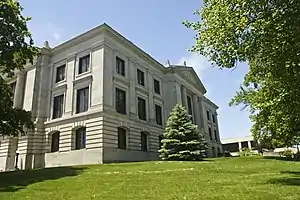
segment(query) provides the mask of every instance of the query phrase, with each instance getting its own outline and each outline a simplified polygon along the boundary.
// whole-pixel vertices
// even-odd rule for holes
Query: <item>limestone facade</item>
[[[25,169],[85,164],[99,164],[108,162],[129,161],[154,160],[158,159],[159,141],[164,130],[165,122],[174,106],[178,103],[185,105],[188,109],[199,129],[204,130],[208,145],[207,153],[209,157],[215,156],[223,150],[220,140],[216,105],[204,96],[206,90],[192,67],[172,65],[165,67],[106,24],[103,24],[51,49],[46,42],[40,56],[35,60],[34,64],[28,64],[22,72],[16,73],[16,77],[7,81],[14,87],[14,106],[19,107],[32,112],[35,123],[35,130],[26,132],[27,134],[18,138],[5,138],[0,141],[0,170],[12,170],[15,164],[16,148],[19,154],[17,164],[19,168]]]

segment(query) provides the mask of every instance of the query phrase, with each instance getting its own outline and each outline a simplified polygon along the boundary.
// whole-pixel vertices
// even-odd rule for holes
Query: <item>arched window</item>
[[[121,149],[126,149],[126,130],[124,128],[118,127],[118,148]]]
[[[145,151],[144,152],[148,151],[148,133],[146,132],[141,132],[141,151]]]
[[[54,132],[51,136],[51,152],[58,152],[59,150],[59,140],[60,134],[57,130],[57,132]]]
[[[76,131],[75,140],[75,150],[82,149],[84,149],[86,146],[86,127],[80,127],[82,128],[78,128]]]

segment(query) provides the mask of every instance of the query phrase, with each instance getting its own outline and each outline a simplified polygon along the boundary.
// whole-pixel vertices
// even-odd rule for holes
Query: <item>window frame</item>
[[[57,67],[56,67],[55,82],[56,83],[58,83],[66,80],[66,66],[68,65],[65,64],[63,64],[61,65]],[[63,77],[60,81],[59,76],[59,72],[58,74],[60,68],[63,68],[62,78]]]
[[[118,132],[117,130],[118,136],[118,149],[121,149],[126,150],[127,148],[127,131],[126,129],[122,127],[118,127]],[[121,134],[123,134],[122,138],[123,137],[124,137],[123,139],[123,143],[121,143],[122,139],[121,141]],[[124,131],[125,132],[120,132],[120,131]]]
[[[163,111],[161,110],[163,110],[161,105],[155,103],[154,105],[155,109],[155,116],[156,124],[159,125],[163,125],[163,113],[162,115]],[[160,109],[160,116],[159,119],[160,117],[160,122],[158,121],[157,114],[158,114],[157,111],[157,107],[161,108]]]
[[[86,127],[79,127],[81,128],[77,128],[75,131],[75,145],[74,149],[77,150],[85,149],[86,147]],[[80,141],[78,141],[78,137],[80,134]]]
[[[210,140],[213,140],[212,134],[212,130],[211,127],[208,127],[208,129]]]
[[[218,141],[218,136],[217,131],[218,130],[214,129],[214,133],[215,141]]]
[[[58,131],[56,131],[52,133],[51,136],[50,152],[52,153],[57,152],[59,152],[59,148],[60,136],[60,132]],[[55,145],[54,147],[55,142],[54,144],[54,138],[55,138],[57,137],[57,143],[56,141],[57,146]],[[52,137],[55,136],[56,136],[56,137]]]
[[[87,112],[89,108],[90,98],[90,86],[85,86],[87,87],[81,87],[83,88],[76,89],[76,98],[75,113],[77,114],[85,112]],[[87,97],[87,102],[85,102],[84,107],[82,111],[80,109],[80,100],[79,93],[82,91],[84,91],[87,90],[87,93],[86,97],[87,95],[86,99]]]
[[[125,60],[121,58],[118,56],[116,56],[116,67],[115,69],[117,74],[121,75],[122,76],[126,77],[126,67]],[[119,65],[121,62],[122,64],[121,66]]]
[[[207,116],[207,120],[210,121],[211,120],[210,117],[210,113],[208,109],[206,112]]]
[[[57,119],[62,117],[64,113],[65,96],[65,95],[64,93],[62,94],[60,94],[53,96],[53,100],[52,113],[52,119]],[[62,96],[62,99],[61,104],[62,102],[61,109],[61,114],[58,116],[54,116],[55,114],[55,104],[56,106],[55,101],[56,98],[61,98]]]
[[[78,69],[77,73],[78,75],[83,74],[90,71],[91,59],[91,55],[89,54],[85,54],[87,55],[81,56],[78,60]],[[86,60],[87,63],[85,63],[86,65],[86,71],[83,70],[83,60]]]
[[[136,76],[137,80],[138,85],[143,86],[145,86],[145,72],[138,68],[137,68],[136,72],[137,74],[137,78]],[[141,77],[141,80],[139,80],[139,75],[143,75]]]
[[[141,151],[146,152],[150,151],[149,150],[149,146],[148,142],[149,138],[148,139],[149,135],[148,137],[149,134],[147,132],[143,131],[142,131],[140,135],[141,139]],[[143,142],[144,140],[144,144]]]
[[[154,92],[159,95],[161,95],[161,82],[155,78],[154,77],[153,82]],[[158,85],[158,87],[156,84],[155,83],[159,84]],[[158,88],[155,87],[157,86]]]
[[[138,96],[137,99],[137,103],[138,117],[140,120],[147,121],[147,103],[146,99],[140,96]],[[144,101],[144,114],[143,116],[141,112],[140,114],[140,108],[141,110],[140,105],[140,101],[138,100],[142,100],[143,103]]]
[[[127,91],[118,87],[115,87],[115,109],[117,113],[125,115],[127,114]],[[120,104],[116,102],[120,101],[119,100],[118,95],[118,91],[122,93],[123,91],[124,98],[124,102],[121,104],[124,104],[124,109],[118,109],[119,107],[118,105]]]

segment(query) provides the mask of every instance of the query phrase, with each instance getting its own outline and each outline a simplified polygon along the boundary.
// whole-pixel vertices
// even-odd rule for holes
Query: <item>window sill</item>
[[[54,87],[51,89],[53,90],[64,87],[68,86],[67,85],[67,84],[66,80],[62,81],[59,82],[55,83],[54,82]]]
[[[75,80],[80,78],[83,77],[89,76],[92,75],[90,70],[85,72],[84,72],[80,74],[76,74],[75,76]]]

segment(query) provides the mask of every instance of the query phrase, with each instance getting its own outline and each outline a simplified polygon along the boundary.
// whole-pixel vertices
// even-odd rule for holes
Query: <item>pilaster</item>
[[[155,113],[154,109],[153,92],[153,74],[151,72],[147,71],[148,85],[148,96],[149,118],[151,123],[155,123]]]
[[[129,82],[129,100],[128,98],[129,104],[129,110],[130,116],[135,117],[137,117],[136,100],[136,87],[135,89],[136,81],[136,68],[135,63],[131,60],[129,58]]]
[[[23,108],[23,104],[24,94],[26,78],[26,72],[18,72],[17,75],[17,79],[15,92],[14,99],[14,107],[19,108]]]
[[[199,107],[199,103],[198,98],[196,94],[194,94],[192,98],[193,98],[194,115],[195,121],[199,128],[201,127],[200,122],[200,118]]]

